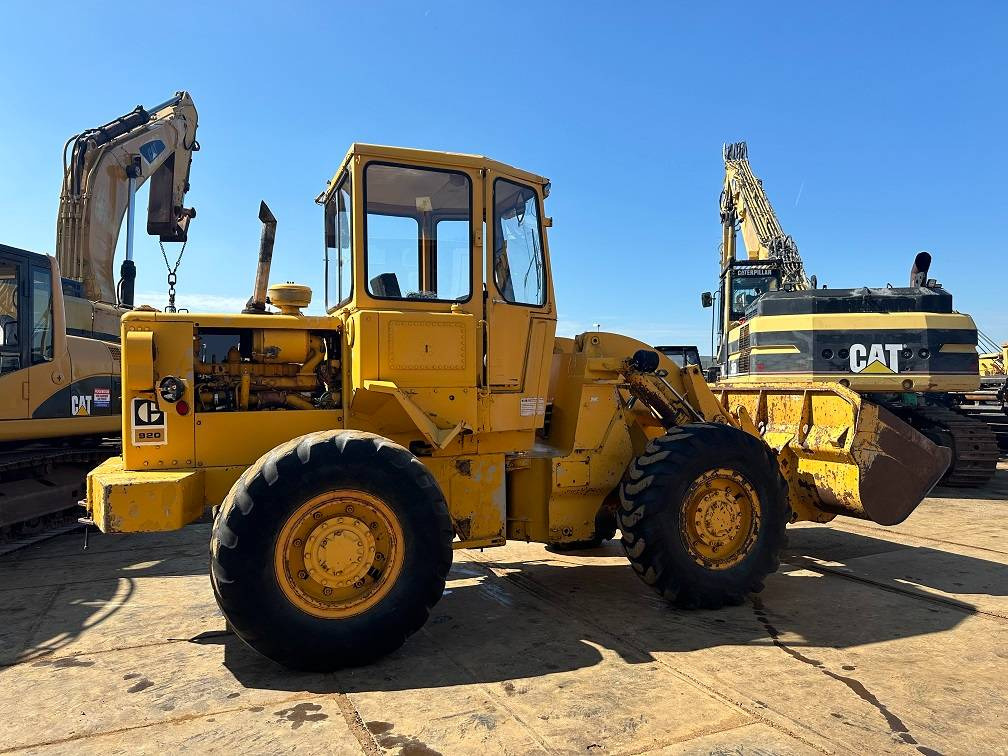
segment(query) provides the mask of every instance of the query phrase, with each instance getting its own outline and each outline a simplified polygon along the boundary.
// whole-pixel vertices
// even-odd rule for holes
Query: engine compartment
[[[338,332],[316,332],[299,329],[261,329],[207,328],[198,330],[193,344],[196,412],[226,412],[256,410],[294,410],[337,409],[342,406],[340,354]]]

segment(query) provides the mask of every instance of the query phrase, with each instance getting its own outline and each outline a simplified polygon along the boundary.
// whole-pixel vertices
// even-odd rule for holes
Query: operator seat
[[[383,273],[376,276],[370,280],[370,286],[373,294],[380,297],[395,298],[402,298],[401,290],[395,273]]]

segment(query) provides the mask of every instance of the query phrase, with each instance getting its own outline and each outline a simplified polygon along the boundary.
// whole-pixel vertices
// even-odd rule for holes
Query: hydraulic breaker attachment
[[[894,525],[904,521],[941,478],[951,463],[951,450],[935,444],[887,410],[836,384],[797,386],[765,386],[757,388],[712,388],[726,412],[736,417],[748,415],[765,441],[779,452],[781,468],[789,487],[793,520],[829,521],[836,514],[871,520],[882,525]]]

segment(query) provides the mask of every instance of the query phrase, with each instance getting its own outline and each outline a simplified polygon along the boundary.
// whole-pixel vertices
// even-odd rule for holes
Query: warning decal
[[[520,416],[526,417],[545,414],[545,399],[541,397],[523,397],[520,401]]]

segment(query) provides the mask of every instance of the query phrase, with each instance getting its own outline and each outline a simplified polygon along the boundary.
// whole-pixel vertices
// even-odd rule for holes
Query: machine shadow
[[[1008,499],[1008,470],[1000,466],[996,471],[994,477],[980,488],[963,488],[938,486],[929,496],[973,500],[999,500]],[[1002,460],[1006,459],[1006,450],[1002,449]]]
[[[715,611],[682,611],[671,608],[642,584],[625,563],[590,564],[556,561],[547,553],[541,561],[456,561],[445,593],[426,626],[397,652],[374,664],[327,674],[293,673],[259,656],[234,635],[207,634],[193,641],[223,645],[224,664],[244,687],[321,693],[387,691],[502,682],[603,665],[614,653],[628,663],[649,663],[660,653],[695,651],[728,646],[765,646],[770,643],[765,624],[756,614],[752,596],[744,605]],[[789,555],[809,554],[832,561],[871,555],[898,555],[901,565],[911,570],[918,588],[895,577],[885,583],[900,593],[836,576],[813,574],[796,564],[786,564],[770,579],[756,604],[791,647],[844,648],[947,631],[974,613],[971,604],[937,604],[928,590],[1008,596],[1008,567],[981,559],[912,547],[827,528],[793,530]],[[615,555],[612,541],[598,551],[604,558]]]
[[[998,596],[1008,596],[1008,565],[953,553],[934,548],[909,546],[865,535],[823,527],[793,528],[789,532],[789,544],[781,558],[785,561],[792,560],[797,566],[801,557],[839,563],[848,567],[853,560],[875,556],[879,557],[870,579],[923,598],[933,598],[933,594],[914,586],[950,594],[967,594]],[[965,610],[970,611],[976,608],[966,601],[949,597],[946,601],[962,605]],[[858,574],[857,566],[850,566],[853,573]]]
[[[121,612],[137,611],[133,605],[138,579],[164,577],[205,575],[208,568],[207,527],[194,539],[194,532],[202,527],[196,526],[190,530],[165,533],[118,535],[89,534],[88,550],[83,550],[83,530],[56,537],[0,557],[0,667],[48,656],[70,645],[86,631],[93,631]]]

